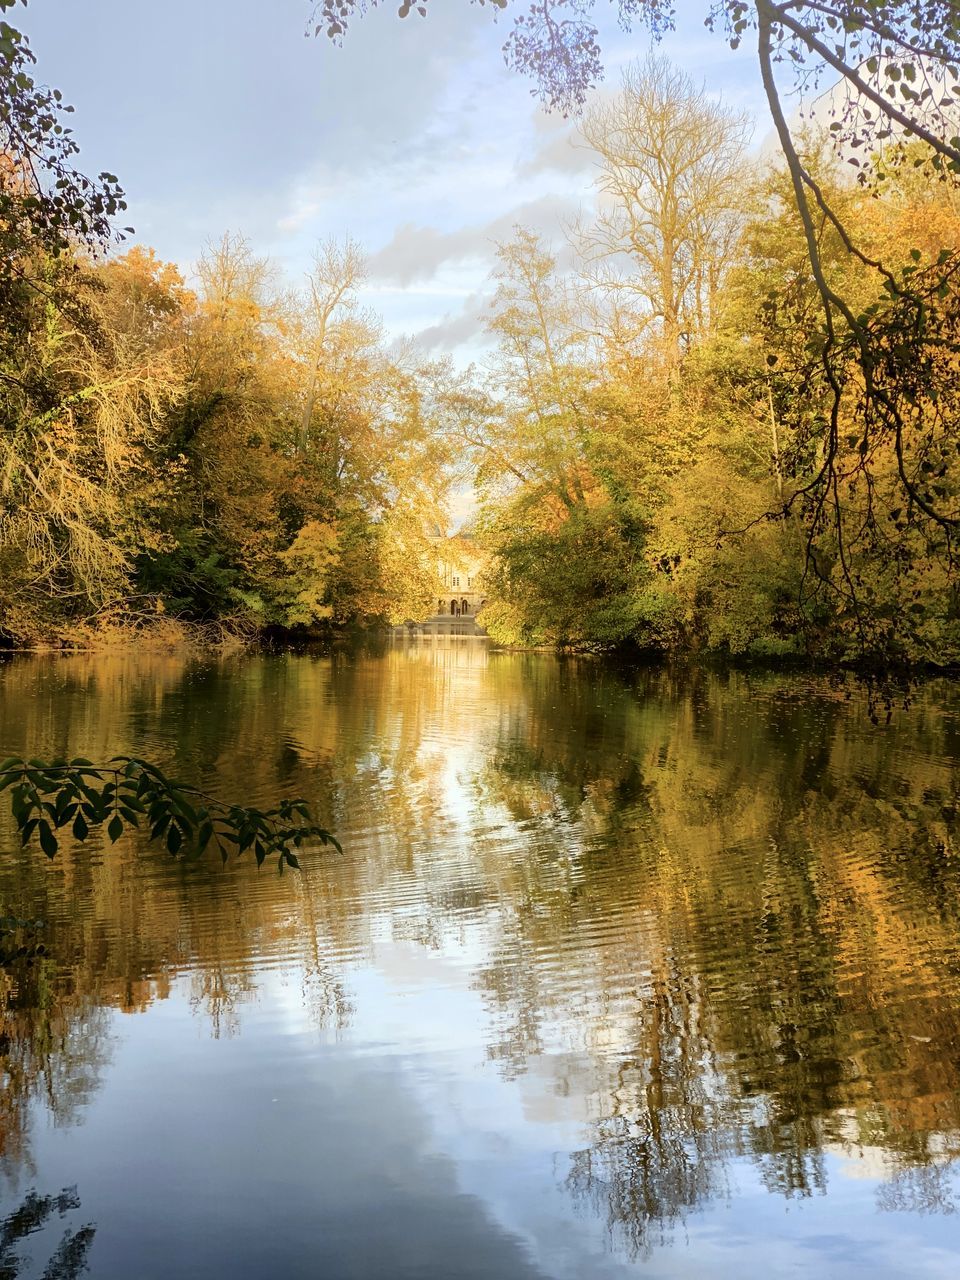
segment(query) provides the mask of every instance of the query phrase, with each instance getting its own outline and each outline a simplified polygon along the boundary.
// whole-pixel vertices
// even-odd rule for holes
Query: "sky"
[[[73,121],[84,170],[115,172],[127,193],[135,236],[190,275],[204,244],[228,231],[244,235],[256,253],[271,257],[290,284],[301,283],[318,240],[349,235],[365,247],[370,269],[362,300],[382,317],[388,336],[413,335],[430,353],[464,359],[482,351],[481,326],[496,244],[522,223],[560,244],[564,227],[593,203],[593,166],[589,151],[575,145],[576,125],[539,109],[526,80],[505,68],[501,50],[510,22],[467,0],[431,0],[429,17],[398,19],[392,2],[355,22],[341,47],[307,35],[308,0],[32,0],[15,18],[38,56],[37,78],[60,88],[76,109]],[[753,52],[730,52],[722,36],[703,28],[709,0],[679,0],[677,30],[664,39],[660,50],[725,102],[755,118],[757,146],[768,131]],[[621,32],[609,5],[600,0],[597,11],[608,71],[601,93],[614,90],[623,64],[645,56],[651,45],[648,32]]]

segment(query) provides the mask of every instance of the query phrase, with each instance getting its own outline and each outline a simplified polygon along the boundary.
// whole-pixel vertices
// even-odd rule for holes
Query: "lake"
[[[306,851],[301,874],[248,860],[176,862],[144,842],[20,852],[6,808],[0,818],[0,913],[41,920],[46,955],[1,969],[0,1276],[72,1277],[85,1257],[95,1278],[302,1277],[413,1280],[669,1277],[954,1277],[960,1273],[960,686],[935,680],[884,703],[849,677],[634,669],[592,660],[494,652],[477,636],[399,635],[351,652],[191,660],[143,655],[18,656],[0,664],[0,754],[139,754],[231,801],[262,803],[302,793],[342,841],[345,852]]]

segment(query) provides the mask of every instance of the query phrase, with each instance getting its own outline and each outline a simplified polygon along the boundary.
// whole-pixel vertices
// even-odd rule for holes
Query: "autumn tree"
[[[851,335],[835,351],[832,364],[841,400],[824,366],[821,300],[792,200],[789,174],[782,168],[759,187],[737,261],[727,284],[719,331],[684,360],[682,387],[690,404],[700,401],[689,427],[700,438],[687,466],[672,481],[649,543],[662,566],[655,583],[686,633],[681,643],[769,655],[792,652],[828,657],[947,662],[958,652],[955,581],[949,535],[904,500],[895,441],[873,439],[864,458],[864,378]],[[803,161],[863,244],[909,278],[920,255],[960,241],[949,189],[895,166],[878,188],[861,188],[845,183],[837,163],[811,149]],[[949,422],[956,409],[948,349],[933,341],[912,348],[913,367],[899,372],[896,384],[929,412],[924,397],[936,395],[941,423],[934,439],[908,431],[903,438],[903,456],[945,504],[954,501],[960,476]],[[878,314],[888,303],[873,270],[850,255],[836,226],[820,226],[819,258],[829,287],[852,300],[860,314]],[[836,487],[818,484],[829,450],[822,428],[837,412]],[[946,325],[955,302],[950,290],[936,301]]]
[[[638,512],[630,494],[610,488],[600,364],[592,332],[585,323],[579,290],[558,268],[556,257],[533,233],[522,229],[498,250],[497,286],[488,317],[488,332],[497,344],[489,382],[482,396],[460,399],[460,430],[476,462],[482,502],[481,533],[496,558],[488,581],[493,599],[484,610],[484,625],[500,639],[610,644],[627,637],[637,622],[632,606],[636,576],[645,570],[637,554]]]
[[[21,277],[10,290],[0,329],[0,557],[3,567],[0,595],[6,631],[30,633],[44,614],[48,622],[106,606],[130,591],[137,554],[155,542],[156,487],[150,456],[165,417],[182,396],[181,373],[176,355],[144,328],[134,337],[115,322],[114,301],[131,274],[143,275],[141,261],[115,263],[108,277],[62,254],[32,259],[30,280]]]
[[[140,579],[145,589],[162,594],[168,611],[199,622],[233,614],[241,624],[245,615],[256,618],[263,605],[253,584],[275,571],[274,555],[284,544],[284,530],[277,514],[286,481],[281,451],[283,439],[294,439],[295,389],[291,366],[279,348],[277,304],[269,264],[253,255],[242,237],[228,234],[206,248],[197,266],[198,291],[184,293],[175,331],[185,378],[183,400],[165,424],[158,463],[178,478],[175,491],[163,514],[163,546],[141,558]]]
[[[327,340],[332,335],[338,311],[346,316],[355,313],[357,308],[357,290],[365,278],[365,266],[362,252],[356,243],[348,238],[342,242],[330,238],[317,246],[314,254],[312,270],[308,277],[308,306],[303,310],[305,356],[308,372],[299,443],[304,450],[309,439],[315,405],[323,378]]]
[[[567,510],[585,499],[581,472],[582,442],[588,423],[587,395],[590,382],[584,334],[577,322],[577,298],[570,284],[558,269],[555,257],[534,233],[519,227],[512,241],[499,245],[494,279],[497,285],[488,316],[488,333],[498,343],[492,382],[500,389],[502,409],[495,428],[490,424],[485,435],[474,432],[470,442],[479,450],[482,476],[547,491]]]
[[[652,328],[668,361],[674,362],[691,338],[706,333],[714,321],[719,290],[735,254],[742,221],[744,151],[748,135],[747,118],[711,100],[685,74],[662,58],[627,67],[616,96],[598,101],[583,116],[580,133],[598,156],[599,174],[596,181],[601,197],[597,218],[582,230],[587,260],[597,268],[602,290],[621,294],[634,317],[634,331],[641,337]]]
[[[435,591],[426,531],[437,522],[448,484],[439,401],[435,393],[435,370],[408,348],[387,349],[379,319],[361,304],[360,293],[365,277],[364,255],[350,238],[324,241],[317,247],[306,287],[288,301],[288,332],[300,386],[299,428],[296,436],[293,499],[301,524],[283,555],[293,593],[287,617],[300,623],[385,619],[396,622],[426,614]]]

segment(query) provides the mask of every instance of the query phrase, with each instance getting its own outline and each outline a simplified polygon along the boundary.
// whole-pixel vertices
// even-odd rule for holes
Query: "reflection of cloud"
[[[824,1145],[824,1150],[838,1158],[837,1174],[847,1179],[881,1181],[889,1176],[894,1165],[889,1153],[882,1148],[867,1146],[859,1146],[855,1148],[828,1143]]]

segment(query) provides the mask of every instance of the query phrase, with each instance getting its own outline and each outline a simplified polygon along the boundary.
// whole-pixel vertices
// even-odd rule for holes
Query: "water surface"
[[[47,957],[0,971],[0,1219],[0,1276],[39,1276],[68,1232],[54,1277],[69,1280],[84,1249],[93,1277],[282,1277],[540,1280],[546,1277],[955,1277],[960,1271],[960,872],[957,829],[960,689],[935,681],[894,705],[889,725],[854,683],[813,677],[628,671],[591,661],[492,652],[476,637],[424,637],[352,654],[249,657],[220,662],[101,656],[19,658],[0,665],[0,753],[143,755],[227,798],[254,803],[300,792],[343,839],[345,854],[307,853],[301,876],[241,862],[179,864],[136,842],[63,850],[54,862],[18,848],[6,813],[0,820],[0,912],[43,920]]]

